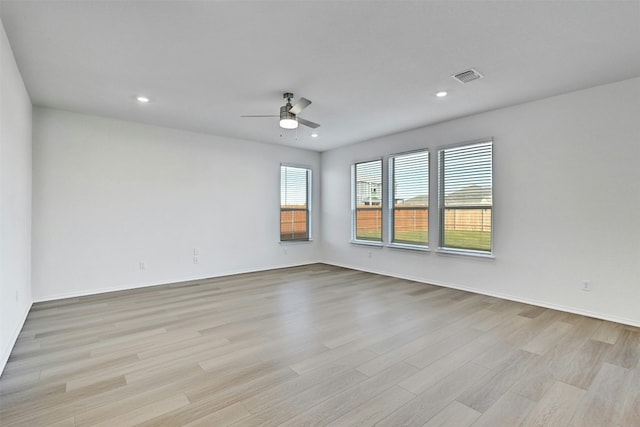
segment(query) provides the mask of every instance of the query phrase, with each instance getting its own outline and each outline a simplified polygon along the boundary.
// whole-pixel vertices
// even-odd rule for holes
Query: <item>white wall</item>
[[[322,156],[322,211],[324,259],[328,263],[474,291],[600,317],[640,326],[640,117],[640,82],[637,78],[460,119],[325,152]],[[491,261],[386,248],[378,249],[350,244],[350,163],[360,161],[418,148],[429,148],[435,161],[438,146],[479,139],[494,136],[494,250],[496,258]],[[433,247],[437,246],[437,211],[433,208],[430,226]],[[592,281],[593,291],[585,292],[580,289],[583,279]],[[453,96],[445,102],[457,102]]]
[[[31,102],[19,72],[3,26],[0,21],[0,373],[3,370],[32,302],[31,291],[31,162],[31,132],[32,110]]]
[[[36,301],[86,294],[316,262],[320,260],[320,241],[286,245],[279,244],[279,208],[280,162],[310,165],[316,177],[319,173],[320,153],[300,149],[244,141],[43,108],[35,108],[33,119],[33,186],[33,294]],[[319,210],[315,210],[314,236],[319,236]],[[319,199],[319,179],[315,179],[314,191],[316,208]],[[193,250],[198,249],[198,264],[193,263]],[[140,270],[140,262],[145,262],[145,270]]]

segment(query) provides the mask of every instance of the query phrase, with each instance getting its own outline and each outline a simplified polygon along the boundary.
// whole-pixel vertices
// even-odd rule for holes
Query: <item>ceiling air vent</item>
[[[481,78],[484,77],[484,76],[474,69],[470,69],[457,74],[456,74],[452,76],[453,78],[462,83],[467,83]]]

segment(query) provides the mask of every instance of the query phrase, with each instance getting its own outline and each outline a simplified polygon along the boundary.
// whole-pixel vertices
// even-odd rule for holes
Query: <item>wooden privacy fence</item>
[[[356,234],[359,236],[369,234],[379,234],[382,226],[381,222],[382,220],[382,215],[381,208],[377,207],[368,207],[360,207],[356,208],[357,227]]]
[[[445,208],[445,217],[444,226],[445,230],[478,231],[492,231],[492,208],[487,208],[465,207],[463,208],[457,207],[455,208]]]
[[[491,208],[465,208],[445,208],[445,218],[444,225],[446,230],[483,231],[491,231],[491,220],[492,212]],[[413,231],[424,231],[428,230],[429,212],[427,208],[406,208],[396,208],[394,222],[396,232]],[[380,231],[382,226],[381,209],[369,207],[357,207],[357,216],[358,234]]]
[[[394,209],[394,220],[393,220],[395,232],[428,231],[429,212],[427,207],[417,208],[412,208],[403,207]]]
[[[445,215],[444,226],[445,230],[476,231],[491,231],[492,208],[456,207],[457,208],[445,208]],[[299,208],[281,207],[281,240],[303,239],[308,238],[307,208]],[[429,213],[428,208],[409,208],[404,207],[395,209],[394,223],[396,232],[428,231]],[[382,228],[382,210],[378,207],[357,207],[357,216],[358,234],[379,233]]]
[[[296,208],[282,207],[280,214],[280,232],[282,241],[286,240],[307,239],[309,238],[308,229],[307,212],[307,208]]]

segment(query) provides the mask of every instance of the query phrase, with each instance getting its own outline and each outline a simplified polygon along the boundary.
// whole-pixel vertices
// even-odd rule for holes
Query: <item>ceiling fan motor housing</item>
[[[280,108],[280,118],[281,120],[286,119],[296,120],[296,115],[288,111],[293,107],[289,101],[288,103]]]

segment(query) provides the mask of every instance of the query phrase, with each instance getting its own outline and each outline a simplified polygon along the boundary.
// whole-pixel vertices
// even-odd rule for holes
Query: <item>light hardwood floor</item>
[[[640,329],[628,326],[466,292],[320,264],[34,304],[0,381],[0,425],[5,426],[278,426],[328,425],[333,426],[574,426],[640,426]]]

